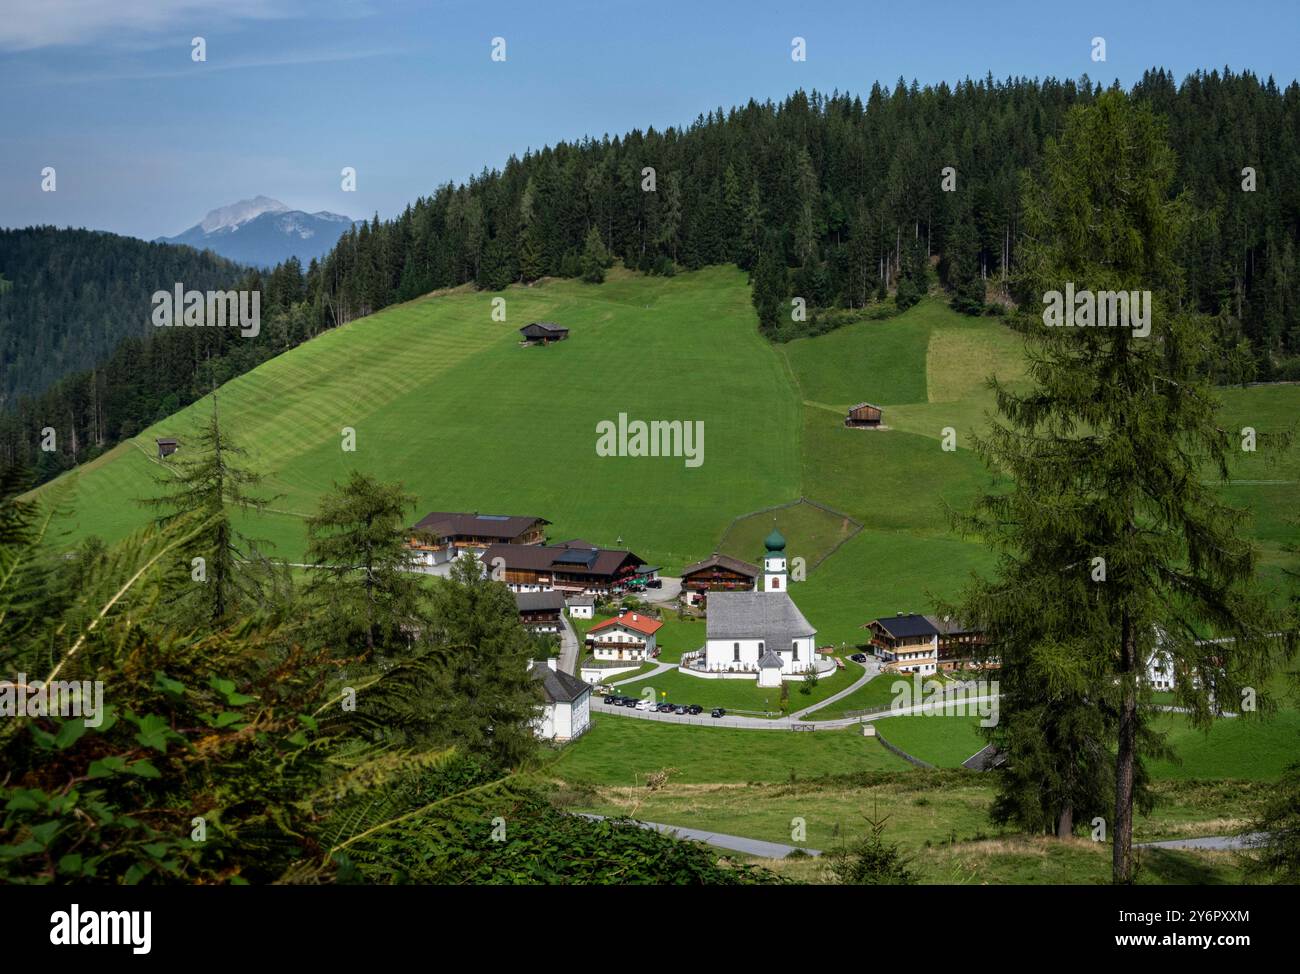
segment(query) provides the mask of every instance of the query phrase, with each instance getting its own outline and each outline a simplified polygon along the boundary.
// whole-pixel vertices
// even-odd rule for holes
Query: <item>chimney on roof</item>
[[[634,622],[638,621],[637,613],[633,613],[632,617],[632,621]]]
[[[557,670],[557,665],[558,661],[556,657],[548,657],[547,661],[547,665],[550,670],[555,671]]]

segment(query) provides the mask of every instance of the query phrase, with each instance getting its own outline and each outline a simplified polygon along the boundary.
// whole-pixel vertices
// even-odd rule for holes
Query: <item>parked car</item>
[[[666,703],[662,703],[657,706],[657,711],[663,713],[672,712],[674,708],[672,704]]]
[[[861,653],[854,653],[849,658],[853,661],[864,665],[867,661],[867,658],[865,654]]]
[[[634,709],[641,711],[649,711],[652,706],[651,702],[647,700],[639,700],[634,705]]]
[[[687,707],[683,706],[676,706],[673,711],[676,715],[688,715],[689,711]]]
[[[699,715],[702,711],[703,708],[699,705],[689,705],[687,709],[690,715]]]
[[[603,699],[603,703],[607,705],[614,705],[620,699],[614,695],[606,695]]]
[[[718,707],[711,710],[711,717],[716,718],[720,718],[725,716],[726,712],[725,708]]]
[[[657,578],[650,580],[646,582],[647,587],[652,588],[658,589],[662,588],[662,580]]]

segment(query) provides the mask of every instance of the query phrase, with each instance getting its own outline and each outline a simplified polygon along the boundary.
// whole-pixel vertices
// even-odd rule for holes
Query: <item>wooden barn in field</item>
[[[546,345],[550,343],[567,339],[569,335],[569,329],[551,322],[533,322],[519,329],[525,345]]]
[[[180,447],[179,441],[174,438],[157,438],[156,442],[159,458],[162,459],[167,457],[176,452]]]
[[[849,407],[845,422],[846,427],[863,428],[875,428],[881,426],[882,420],[882,411],[881,407],[865,402]]]

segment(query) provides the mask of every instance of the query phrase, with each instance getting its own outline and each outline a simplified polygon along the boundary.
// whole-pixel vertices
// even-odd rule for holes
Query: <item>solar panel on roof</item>
[[[570,549],[554,558],[555,563],[576,564],[591,564],[595,558],[595,552],[591,550],[580,550]]]

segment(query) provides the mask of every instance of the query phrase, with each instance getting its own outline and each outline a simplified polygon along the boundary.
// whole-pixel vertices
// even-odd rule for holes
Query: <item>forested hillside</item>
[[[433,290],[468,283],[491,290],[548,276],[584,277],[609,254],[642,272],[663,274],[731,261],[754,273],[762,328],[779,341],[815,328],[775,313],[787,296],[800,295],[814,308],[861,307],[875,299],[913,300],[933,261],[959,309],[976,313],[990,297],[1020,299],[1003,282],[1015,269],[1022,242],[1021,177],[1039,166],[1047,139],[1057,136],[1070,106],[1094,101],[1102,89],[1090,82],[990,78],[955,85],[873,87],[867,97],[797,93],[782,102],[711,111],[687,127],[556,144],[416,201],[394,220],[355,227],[320,264],[280,266],[263,296],[263,335],[251,342],[220,329],[183,330],[124,347],[98,372],[75,376],[0,421],[0,464],[29,463],[43,480],[272,355],[324,329]],[[1295,265],[1300,223],[1300,87],[1229,72],[1195,73],[1179,84],[1164,70],[1148,72],[1131,93],[1157,109],[1177,158],[1177,185],[1196,212],[1194,241],[1178,256],[1190,301],[1219,319],[1216,334],[1225,347],[1247,345],[1259,378],[1300,378],[1300,282]],[[47,424],[63,431],[58,456],[35,451],[37,432]],[[945,166],[954,169],[954,191],[941,187]],[[1243,190],[1244,168],[1253,169],[1254,190]]]
[[[20,396],[39,393],[69,373],[88,369],[102,362],[125,337],[142,337],[152,332],[150,296],[158,289],[170,290],[178,281],[194,289],[226,287],[243,273],[238,266],[222,258],[185,247],[161,245],[108,233],[45,226],[16,230],[0,230],[0,410]]]

